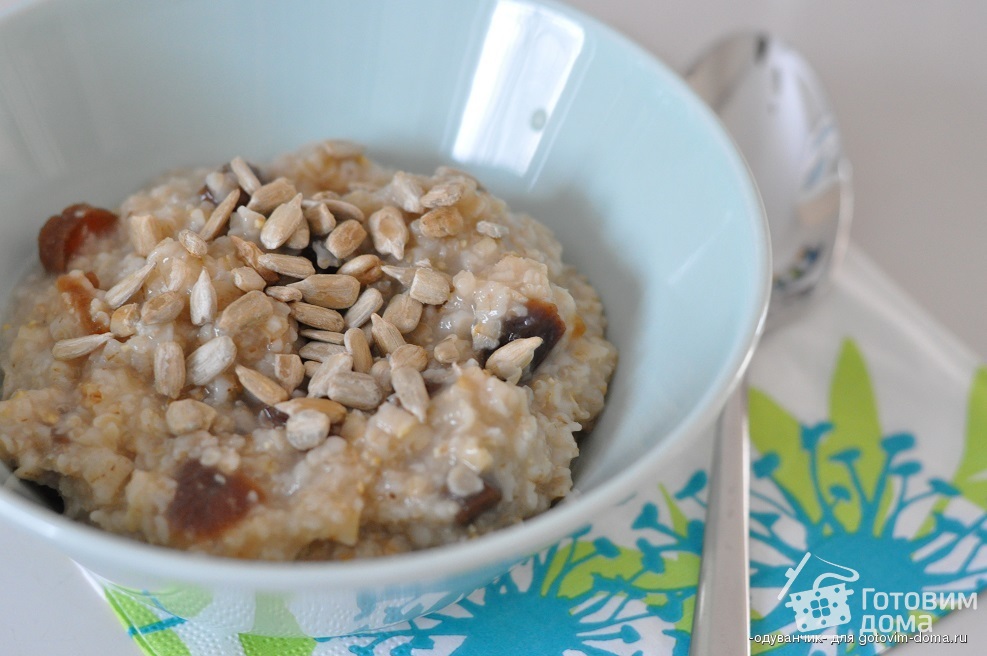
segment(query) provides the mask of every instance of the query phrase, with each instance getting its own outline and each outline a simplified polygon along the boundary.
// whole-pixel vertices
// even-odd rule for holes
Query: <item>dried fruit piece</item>
[[[184,463],[175,476],[176,493],[164,514],[172,530],[190,540],[203,540],[215,538],[242,519],[254,504],[262,500],[262,492],[255,482],[241,472],[225,474],[213,467],[205,466],[194,459]]]
[[[484,485],[480,492],[464,498],[456,497],[456,501],[460,504],[460,509],[455,518],[456,522],[461,525],[469,525],[482,513],[493,508],[499,503],[502,498],[502,493],[500,489],[484,479],[483,481]]]
[[[560,317],[557,306],[542,300],[532,299],[526,303],[527,315],[507,319],[503,323],[498,348],[514,340],[532,337],[540,337],[543,341],[534,354],[530,363],[531,372],[536,370],[565,333],[567,324]],[[481,354],[481,365],[485,361],[492,351],[488,351]]]
[[[62,273],[66,271],[68,263],[84,243],[88,235],[104,235],[116,226],[119,217],[112,212],[86,204],[76,204],[65,208],[60,214],[50,217],[41,229],[38,236],[39,257],[45,269],[52,273]]]

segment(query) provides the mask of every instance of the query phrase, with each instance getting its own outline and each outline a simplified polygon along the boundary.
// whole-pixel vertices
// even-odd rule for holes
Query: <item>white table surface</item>
[[[731,31],[750,28],[769,30],[800,49],[817,69],[828,88],[841,125],[846,150],[854,166],[856,204],[853,238],[884,270],[946,326],[983,357],[987,357],[987,334],[981,319],[987,292],[987,115],[987,42],[982,33],[987,21],[987,4],[976,0],[937,0],[931,3],[890,0],[570,0],[572,4],[617,28],[681,71],[712,40]],[[70,562],[36,540],[10,532],[0,539],[0,651],[6,655],[134,656],[139,653],[111,613]],[[987,646],[985,610],[958,612],[937,624],[937,632],[969,634],[969,644],[948,647],[906,645],[891,652],[903,656],[960,656],[982,654]]]

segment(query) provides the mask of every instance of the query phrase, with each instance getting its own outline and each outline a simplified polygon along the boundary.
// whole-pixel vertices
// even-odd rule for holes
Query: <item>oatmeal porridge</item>
[[[275,560],[339,559],[390,554],[453,542],[521,521],[546,509],[570,490],[577,432],[588,430],[601,410],[617,352],[605,338],[601,303],[587,281],[561,260],[561,247],[547,228],[525,215],[513,213],[470,175],[442,166],[429,176],[390,170],[370,160],[357,145],[332,141],[312,145],[258,168],[237,157],[221,168],[173,173],[126,200],[117,212],[76,204],[48,220],[38,236],[43,270],[31,275],[18,287],[5,325],[3,400],[0,404],[0,456],[18,476],[58,490],[69,517],[150,543],[226,556]]]

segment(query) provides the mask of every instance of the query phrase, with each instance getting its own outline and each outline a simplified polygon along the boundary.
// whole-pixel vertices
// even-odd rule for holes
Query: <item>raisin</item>
[[[59,276],[56,280],[56,289],[60,292],[61,298],[69,314],[76,320],[84,334],[104,333],[109,331],[109,326],[94,322],[90,309],[92,301],[95,296],[96,286],[88,275],[80,277],[77,272],[73,273]]]
[[[289,415],[272,406],[265,405],[260,411],[258,417],[261,424],[266,427],[273,428],[277,428],[284,427],[287,423],[289,419]]]
[[[250,478],[239,472],[224,474],[214,467],[205,466],[195,460],[189,460],[181,468],[176,477],[177,487],[175,495],[166,512],[166,517],[172,529],[192,540],[208,539],[217,537],[244,517],[255,501],[261,499],[261,491]]]
[[[118,219],[117,215],[107,210],[93,207],[87,204],[76,204],[66,208],[58,215],[50,217],[39,233],[38,240],[39,256],[45,269],[53,273],[64,273],[70,260],[77,252],[90,234],[101,235],[111,230],[116,226]]]
[[[469,525],[482,513],[496,506],[502,498],[502,493],[500,489],[484,479],[483,489],[475,494],[465,497],[454,497],[460,505],[460,509],[454,518],[459,525]]]
[[[536,337],[541,337],[544,341],[535,351],[528,370],[534,372],[544,360],[566,331],[566,325],[559,315],[557,305],[536,299],[530,299],[526,304],[527,314],[505,320],[502,327],[501,335],[497,348],[517,339]],[[495,349],[484,350],[480,355],[481,364],[485,364],[486,360]]]

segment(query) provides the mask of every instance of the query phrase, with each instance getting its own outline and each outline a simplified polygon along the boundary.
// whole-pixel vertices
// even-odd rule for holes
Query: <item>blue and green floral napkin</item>
[[[987,370],[978,367],[976,358],[884,278],[863,255],[852,250],[832,289],[808,313],[764,338],[751,369],[750,419],[753,446],[751,531],[752,645],[754,653],[799,654],[875,654],[901,641],[936,632],[932,621],[951,610],[973,605],[987,577],[987,403]],[[152,656],[488,656],[500,654],[685,656],[688,652],[702,542],[709,448],[680,448],[648,486],[565,541],[532,558],[498,580],[438,613],[379,632],[345,637],[269,638],[247,634],[219,635],[190,618],[178,618],[140,604],[120,590],[106,588],[106,597],[142,650]]]

